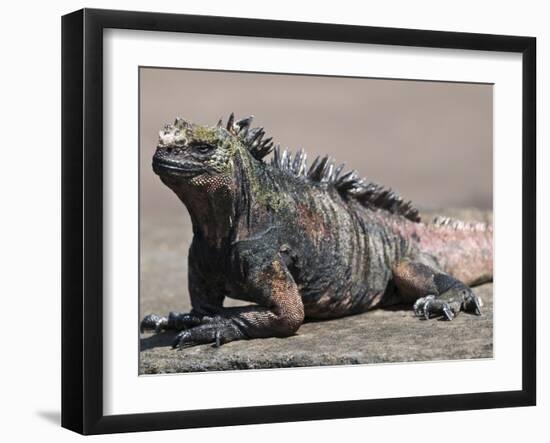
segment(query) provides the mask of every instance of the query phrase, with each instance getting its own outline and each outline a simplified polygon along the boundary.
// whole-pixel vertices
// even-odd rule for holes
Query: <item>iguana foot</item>
[[[465,284],[452,276],[441,271],[434,266],[430,266],[418,261],[405,260],[397,265],[393,270],[394,281],[403,302],[414,302],[413,308],[416,316],[428,319],[434,317],[442,317],[447,320],[453,320],[460,311],[470,312],[477,315],[481,315],[481,299]]]
[[[144,317],[140,325],[140,330],[142,333],[149,330],[153,330],[156,333],[166,330],[178,330],[187,329],[196,326],[209,319],[208,317],[202,317],[189,313],[184,313],[170,312],[168,317],[156,315],[157,314],[150,314]]]
[[[202,344],[212,343],[216,348],[225,343],[239,339],[246,338],[236,325],[229,319],[217,316],[202,324],[182,331],[176,336],[172,344],[172,348],[184,348]]]
[[[456,315],[461,311],[469,312],[477,315],[481,315],[481,299],[474,294],[472,290],[465,286],[460,287],[454,287],[437,296],[431,294],[417,299],[413,308],[416,315],[427,319],[442,316],[447,320],[453,320]]]

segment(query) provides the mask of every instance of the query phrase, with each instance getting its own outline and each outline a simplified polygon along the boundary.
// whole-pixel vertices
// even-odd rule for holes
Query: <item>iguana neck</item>
[[[273,223],[273,215],[272,208],[266,205],[264,195],[270,194],[272,184],[268,177],[265,164],[258,162],[248,156],[237,156],[234,161],[235,175],[235,192],[233,205],[235,212],[233,237],[232,240],[237,241],[256,235],[258,230],[262,230]]]
[[[220,248],[229,243],[253,235],[257,229],[263,227],[270,217],[270,211],[267,207],[273,193],[269,191],[271,187],[269,181],[267,183],[264,167],[247,156],[236,156],[231,173],[210,176],[205,174],[197,177],[186,183],[173,184],[165,180],[166,185],[170,186],[185,205],[191,217],[194,235],[200,239],[206,241],[210,247]]]
[[[186,205],[191,217],[193,227],[193,231],[195,235],[205,239],[210,246],[221,247],[231,237],[231,233],[235,217],[232,205],[228,202],[209,196],[207,205],[203,206],[190,204]]]
[[[233,176],[226,175],[208,176],[204,175],[198,177],[174,190],[189,212],[192,223],[194,236],[206,241],[210,247],[219,248],[228,242],[231,237],[234,226],[236,210],[235,205],[235,185]]]

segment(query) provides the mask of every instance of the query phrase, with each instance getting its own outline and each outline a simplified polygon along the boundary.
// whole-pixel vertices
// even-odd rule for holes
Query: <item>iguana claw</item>
[[[481,315],[481,308],[482,304],[481,299],[472,292],[468,293],[470,294],[465,295],[462,304],[462,309],[465,311],[470,312],[476,315]]]
[[[453,320],[453,319],[455,316],[450,307],[447,303],[444,303],[443,306],[443,312],[447,320]]]

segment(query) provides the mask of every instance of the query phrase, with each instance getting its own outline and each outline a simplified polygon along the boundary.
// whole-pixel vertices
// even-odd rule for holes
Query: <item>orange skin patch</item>
[[[302,228],[303,232],[309,235],[314,244],[317,244],[325,239],[329,233],[325,224],[323,216],[317,211],[313,211],[306,205],[297,202],[296,206],[298,218],[297,221],[298,225]]]

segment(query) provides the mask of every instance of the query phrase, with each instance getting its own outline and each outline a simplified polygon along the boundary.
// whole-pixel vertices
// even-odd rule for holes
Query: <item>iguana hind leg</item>
[[[481,315],[481,299],[465,284],[452,276],[422,262],[405,260],[399,263],[393,270],[394,282],[401,302],[414,303],[414,311],[417,316],[427,319],[438,316],[451,320],[461,311]]]

